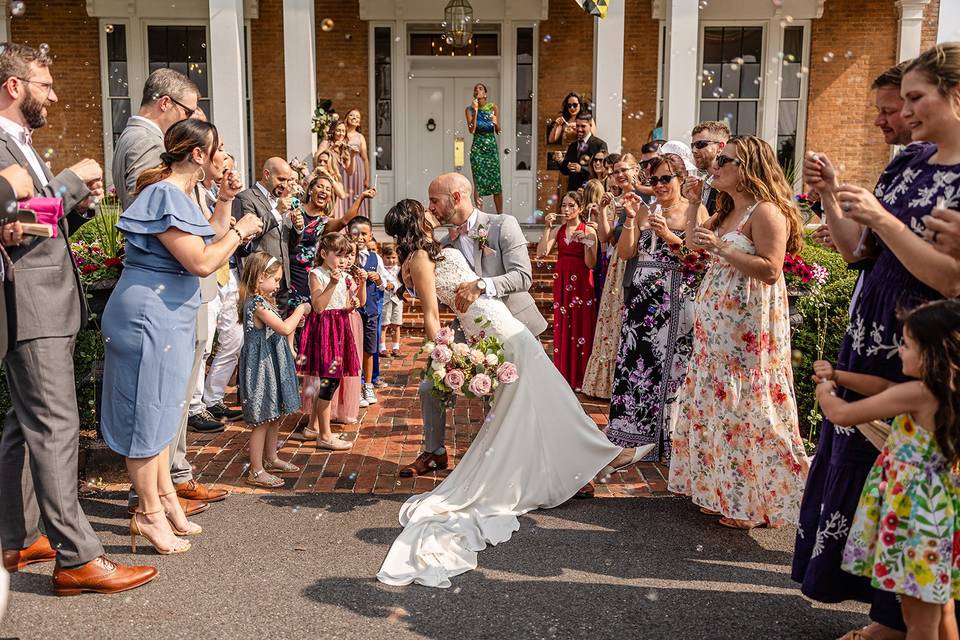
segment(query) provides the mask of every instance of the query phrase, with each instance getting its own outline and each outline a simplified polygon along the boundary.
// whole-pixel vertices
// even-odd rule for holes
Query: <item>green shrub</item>
[[[822,418],[815,401],[815,386],[811,379],[813,362],[818,359],[835,361],[848,324],[848,309],[858,275],[856,271],[849,270],[839,254],[809,241],[800,255],[809,263],[818,263],[826,267],[830,273],[829,281],[817,293],[800,298],[796,305],[796,311],[802,318],[802,322],[792,330],[792,346],[794,353],[795,394],[797,399],[801,433],[808,442],[808,446],[817,439]]]

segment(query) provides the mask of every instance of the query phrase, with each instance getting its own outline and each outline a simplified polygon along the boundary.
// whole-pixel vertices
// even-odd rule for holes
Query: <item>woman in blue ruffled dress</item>
[[[137,181],[137,200],[120,216],[117,226],[126,239],[123,273],[104,311],[102,322],[105,350],[101,430],[109,447],[126,458],[128,473],[141,501],[130,523],[131,542],[135,549],[135,535],[143,535],[161,555],[189,550],[190,543],[176,535],[197,534],[201,528],[185,518],[171,480],[168,447],[177,434],[193,361],[197,314],[200,298],[198,277],[214,273],[242,243],[260,231],[261,223],[255,216],[246,216],[231,226],[232,197],[240,190],[240,178],[232,172],[224,176],[224,155],[215,126],[192,118],[175,124],[166,132],[162,164],[143,173]],[[209,221],[189,196],[196,183],[211,175],[221,184],[215,211]]]

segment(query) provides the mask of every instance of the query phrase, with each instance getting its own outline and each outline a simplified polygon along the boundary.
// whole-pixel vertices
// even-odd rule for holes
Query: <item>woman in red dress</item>
[[[554,229],[557,213],[546,214],[544,233],[538,244],[537,255],[541,258],[547,256],[556,244],[558,248],[558,258],[554,275],[553,300],[553,356],[556,367],[575,390],[579,391],[592,347],[597,315],[591,272],[597,261],[598,243],[596,231],[582,221],[583,205],[582,195],[572,190],[564,196],[559,211],[565,223]]]

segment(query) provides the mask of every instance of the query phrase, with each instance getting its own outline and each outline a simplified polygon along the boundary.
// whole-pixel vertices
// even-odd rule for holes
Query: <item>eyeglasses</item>
[[[592,160],[592,162],[597,163],[597,162],[602,163],[604,162],[605,158],[601,157],[594,157]]]
[[[196,108],[191,109],[171,96],[166,96],[174,103],[184,110],[187,119],[191,118],[194,113],[196,112]]]
[[[674,174],[667,174],[669,175],[656,176],[650,177],[647,181],[648,186],[655,187],[658,183],[662,185],[666,185],[670,183],[673,178],[678,177]]]
[[[735,164],[736,166],[740,166],[744,163],[739,159],[724,155],[718,155],[715,161],[716,161],[717,167],[720,168],[724,167],[726,164],[731,163]]]
[[[47,82],[39,81],[21,77],[17,77],[17,79],[23,82],[30,84],[35,84],[45,88],[47,97],[53,89],[53,82]]]
[[[720,141],[706,140],[699,140],[691,143],[691,147],[698,150],[701,150],[713,144],[720,144]]]

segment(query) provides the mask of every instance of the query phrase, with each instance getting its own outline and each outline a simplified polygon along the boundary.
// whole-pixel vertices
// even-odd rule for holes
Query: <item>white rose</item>
[[[472,363],[478,365],[483,363],[485,358],[484,354],[480,350],[476,349],[471,349],[469,356]]]
[[[436,360],[435,360],[431,362],[431,367],[436,373],[436,371],[445,370],[445,364]]]
[[[429,341],[424,344],[423,349],[424,353],[425,353],[429,356],[434,350],[436,346],[434,342]]]
[[[437,382],[442,382],[446,375],[446,371],[445,367],[441,364],[439,368],[435,368],[432,375],[433,379]]]
[[[463,343],[455,343],[452,347],[453,353],[457,356],[464,357],[469,355],[470,351],[470,347]]]
[[[485,356],[485,361],[488,366],[495,366],[499,364],[499,359],[497,355],[492,353]]]

